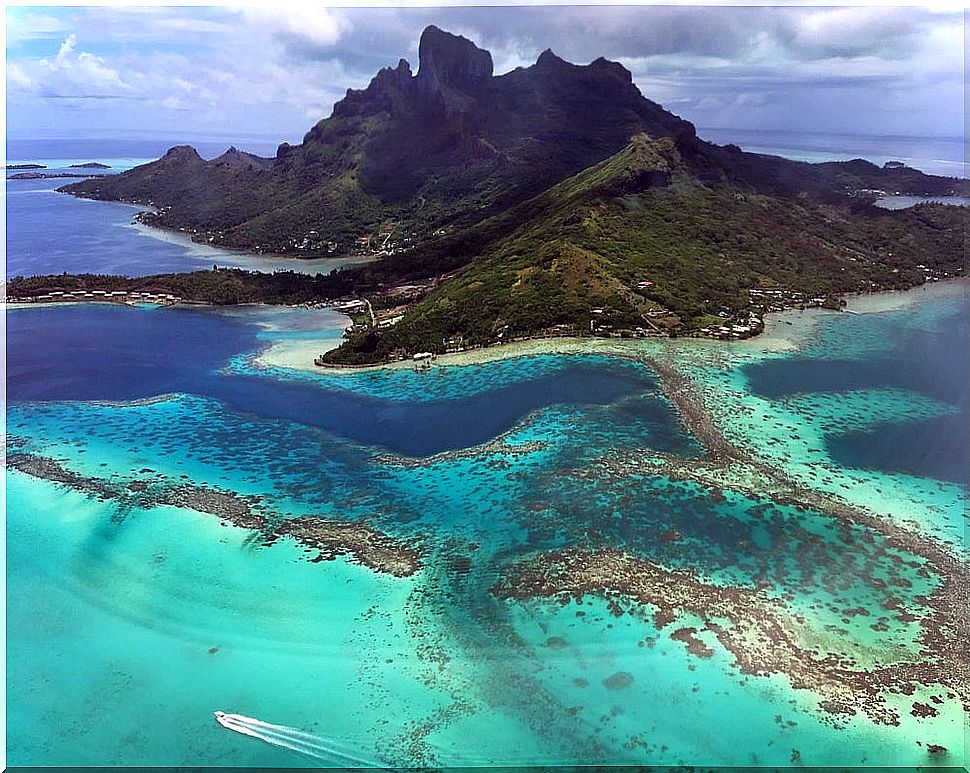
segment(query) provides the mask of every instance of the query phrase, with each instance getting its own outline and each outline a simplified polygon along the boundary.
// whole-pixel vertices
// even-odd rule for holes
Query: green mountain
[[[228,247],[309,257],[357,252],[384,256],[410,247],[443,230],[457,231],[534,196],[558,182],[621,151],[634,134],[695,138],[695,127],[642,96],[623,66],[600,58],[586,66],[572,65],[546,50],[532,66],[494,77],[491,56],[468,40],[430,26],[421,35],[417,75],[406,61],[380,71],[365,90],[349,90],[330,116],[314,125],[299,146],[280,145],[275,159],[263,159],[231,149],[217,160],[205,161],[188,146],[172,148],[162,159],[119,175],[71,184],[61,190],[80,196],[145,204],[157,210],[142,216],[144,223],[188,232],[200,241]],[[779,192],[876,188],[919,193],[948,193],[961,183],[905,169],[880,169],[864,162],[812,166],[705,144],[717,173]]]
[[[809,164],[708,143],[697,137],[693,126],[642,96],[623,66],[601,59],[580,67],[545,51],[534,65],[495,77],[490,54],[465,39],[429,26],[421,37],[417,75],[405,61],[380,71],[365,90],[352,91],[296,145],[281,144],[273,160],[232,150],[208,162],[187,146],[172,148],[162,159],[115,176],[87,180],[60,189],[75,195],[152,205],[143,221],[192,233],[195,239],[225,246],[306,256],[360,253],[381,259],[314,280],[248,277],[237,271],[150,278],[153,286],[217,302],[259,298],[311,300],[363,293],[378,310],[402,304],[401,284],[419,283],[406,293],[409,306],[397,325],[363,330],[326,358],[337,363],[381,360],[395,352],[436,351],[550,333],[615,335],[758,332],[762,314],[781,305],[830,302],[840,293],[904,287],[961,272],[967,209],[930,205],[892,212],[871,206],[875,192],[970,196],[970,181],[931,176],[895,163],[880,167],[863,160]],[[30,286],[55,287],[47,278]]]
[[[686,136],[656,139],[638,134],[620,153],[561,182],[536,197],[453,238],[425,247],[418,276],[455,265],[465,266],[411,308],[399,323],[385,331],[363,333],[324,358],[333,362],[364,362],[385,358],[397,349],[442,351],[459,346],[485,345],[538,334],[630,335],[656,333],[677,335],[735,325],[757,332],[764,312],[783,305],[816,305],[844,293],[903,288],[964,271],[963,243],[970,214],[965,207],[926,204],[897,212],[878,208],[865,200],[816,190],[780,196],[777,178],[740,175],[721,150]],[[377,288],[381,275],[369,277],[358,269],[355,281]]]
[[[547,50],[532,67],[493,77],[491,55],[467,40],[429,26],[420,38],[420,70],[413,76],[406,60],[379,72],[364,91],[349,90],[330,116],[313,127],[299,146],[281,145],[269,169],[204,162],[191,147],[174,148],[162,159],[109,179],[62,189],[78,196],[149,204],[161,210],[145,222],[195,233],[200,240],[231,247],[307,255],[347,253],[369,237],[399,248],[431,234],[435,229],[467,225],[535,194],[554,183],[619,151],[634,133],[645,131],[657,137],[692,131],[694,127],[641,96],[624,67],[601,59],[586,66],[570,65]]]

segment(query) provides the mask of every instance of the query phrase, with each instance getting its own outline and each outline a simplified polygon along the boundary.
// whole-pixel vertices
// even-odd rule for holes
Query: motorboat
[[[231,725],[229,717],[225,712],[221,711],[214,711],[213,713],[216,720],[219,724],[228,729],[233,730],[239,730]]]

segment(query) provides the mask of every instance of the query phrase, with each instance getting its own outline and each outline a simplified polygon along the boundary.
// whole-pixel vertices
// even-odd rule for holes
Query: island
[[[86,178],[102,176],[96,173],[70,173],[62,172],[58,173],[38,172],[20,172],[5,178],[8,180],[22,180],[45,179],[76,178]]]
[[[43,169],[48,167],[42,164],[26,163],[21,164],[10,164],[6,165],[6,169],[11,170]]]
[[[970,556],[966,542],[968,439],[966,208],[925,201],[892,211],[879,205],[884,193],[968,194],[968,181],[925,174],[898,161],[802,163],[717,143],[639,91],[625,67],[601,58],[577,66],[548,50],[504,75],[474,42],[431,26],[421,35],[416,72],[403,59],[339,101],[331,115],[267,158],[231,146],[217,156],[180,145],[140,168],[23,170],[96,176],[79,182],[10,183],[13,268],[6,289],[6,455],[10,729],[7,754],[18,766],[199,764],[423,769],[573,765],[678,769],[940,767],[965,763],[970,689]],[[824,92],[834,70],[864,81],[873,57],[845,51],[846,21],[840,12],[814,36],[832,50],[798,76]],[[730,63],[719,15],[666,24],[664,30],[696,32]],[[330,50],[337,63],[373,52],[370,21]],[[627,57],[650,37],[625,14],[596,9],[596,20],[631,26]],[[514,24],[492,26],[503,60],[531,28]],[[170,28],[177,42],[200,24],[198,15]],[[233,19],[221,14],[215,44],[233,36]],[[748,34],[778,19],[744,15]],[[187,134],[198,114],[172,116]],[[759,77],[773,77],[769,59],[756,63]],[[67,41],[64,66],[82,59]],[[824,129],[824,115],[796,117]]]
[[[69,168],[80,168],[103,169],[107,169],[111,168],[110,166],[99,162],[84,162],[86,163],[71,164]]]
[[[548,336],[748,338],[762,330],[765,314],[791,307],[838,306],[844,294],[900,289],[962,275],[967,208],[930,204],[889,211],[873,204],[882,195],[970,195],[970,180],[928,175],[897,162],[879,166],[864,160],[810,164],[719,145],[700,139],[693,125],[643,96],[622,64],[600,58],[587,65],[570,64],[547,49],[532,66],[494,76],[491,54],[464,38],[430,26],[421,35],[417,74],[405,60],[381,70],[364,90],[352,90],[297,145],[281,144],[272,160],[234,149],[207,161],[190,146],[174,146],[161,159],[125,172],[68,185],[58,190],[80,197],[144,205],[136,219],[147,225],[176,231],[204,244],[302,258],[357,257],[362,263],[327,276],[266,278],[221,270],[126,281],[119,278],[59,277],[10,282],[11,298],[80,291],[155,291],[204,302],[351,302],[361,310],[342,345],[319,360],[324,365],[361,365]]]

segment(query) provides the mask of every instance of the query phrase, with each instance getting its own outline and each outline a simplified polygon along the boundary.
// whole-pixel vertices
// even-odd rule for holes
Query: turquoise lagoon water
[[[934,692],[889,697],[901,716],[897,728],[818,712],[818,698],[780,676],[747,677],[707,631],[699,635],[715,652],[707,659],[690,654],[669,633],[692,619],[659,630],[646,608],[617,618],[596,593],[563,605],[557,600],[500,601],[489,592],[513,562],[565,546],[619,548],[723,586],[761,587],[803,620],[823,650],[874,666],[920,657],[920,613],[901,621],[881,611],[891,595],[915,611],[941,578],[918,570],[923,561],[880,537],[740,488],[713,497],[710,488],[660,473],[663,459],[697,460],[704,450],[683,428],[640,353],[664,357],[690,375],[726,432],[744,448],[810,486],[963,549],[965,481],[953,474],[967,447],[939,423],[966,420],[966,365],[953,356],[953,331],[965,330],[966,298],[951,291],[898,311],[812,318],[795,349],[710,343],[594,344],[587,353],[534,355],[475,366],[328,375],[263,367],[253,354],[276,339],[333,339],[341,320],[298,310],[207,311],[86,306],[10,310],[8,314],[8,428],[10,448],[55,458],[72,471],[122,484],[156,476],[258,496],[279,517],[317,514],[365,523],[421,547],[424,567],[410,578],[389,577],[341,559],[314,564],[302,547],[285,540],[261,547],[251,533],[189,509],[122,507],[8,469],[8,760],[10,764],[313,766],[323,761],[223,730],[210,715],[218,708],[301,729],[375,763],[402,765],[608,764],[779,765],[926,765],[928,743],[962,760],[965,720],[958,701],[943,700],[936,717],[915,718],[909,704]],[[913,465],[898,433],[920,439],[924,463]],[[617,457],[640,459],[641,466],[623,475],[604,462]],[[848,607],[869,609],[869,616],[844,617]]]
[[[838,394],[850,391],[896,390],[953,408],[937,416],[906,421],[900,416],[873,422],[871,427],[850,427],[831,433],[827,442],[830,455],[843,466],[896,470],[949,481],[968,483],[968,418],[970,414],[967,361],[959,354],[967,351],[970,344],[966,303],[959,297],[936,301],[929,316],[925,310],[825,320],[814,342],[803,349],[800,355],[748,365],[746,371],[753,393],[776,400],[821,393]],[[839,356],[836,339],[845,336],[870,342],[863,357]],[[803,397],[802,410],[809,408]]]

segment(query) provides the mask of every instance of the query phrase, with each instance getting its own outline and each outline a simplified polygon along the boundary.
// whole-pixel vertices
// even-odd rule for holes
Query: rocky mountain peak
[[[632,83],[632,73],[626,68],[618,62],[599,57],[588,66],[592,69],[599,72],[608,73],[627,83]]]
[[[171,147],[165,154],[164,158],[175,161],[179,161],[202,160],[195,148],[189,145],[180,145]]]
[[[466,92],[492,77],[493,71],[492,57],[488,51],[479,48],[470,40],[441,30],[432,24],[423,31],[419,44],[419,66],[417,81],[419,92],[426,96],[440,95],[445,87]]]
[[[392,109],[392,93],[396,91],[411,93],[413,89],[414,78],[408,61],[402,58],[396,68],[384,67],[373,77],[367,87],[361,90],[348,89],[345,98],[334,105],[333,115],[346,117],[370,115]]]
[[[403,86],[412,78],[412,74],[409,62],[402,58],[399,62],[396,68],[386,67],[381,69],[372,81],[372,83],[379,82],[388,82],[393,83],[399,87]]]
[[[234,146],[230,146],[223,154],[207,162],[211,167],[230,167],[234,169],[258,169],[267,168],[272,164],[272,159],[267,159],[239,150]]]
[[[551,48],[546,48],[539,56],[535,64],[541,67],[547,67],[562,64],[566,64],[565,60],[555,54]]]

